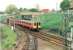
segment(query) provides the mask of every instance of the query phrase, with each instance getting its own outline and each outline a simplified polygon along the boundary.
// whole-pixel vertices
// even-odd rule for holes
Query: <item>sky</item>
[[[59,10],[60,8],[60,2],[61,4],[62,0],[0,0],[0,11],[4,11],[6,7],[10,4],[12,4],[16,5],[17,8],[21,8],[20,7],[24,8],[28,8],[28,9],[32,8],[36,8],[36,5],[39,5],[39,9],[48,9],[53,10],[51,9]]]

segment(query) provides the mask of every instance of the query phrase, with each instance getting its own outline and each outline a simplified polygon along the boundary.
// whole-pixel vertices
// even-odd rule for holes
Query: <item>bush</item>
[[[4,26],[3,29],[3,33],[4,37],[2,41],[2,47],[4,48],[8,48],[13,47],[14,43],[15,45],[16,39],[16,33],[11,30],[8,26]]]

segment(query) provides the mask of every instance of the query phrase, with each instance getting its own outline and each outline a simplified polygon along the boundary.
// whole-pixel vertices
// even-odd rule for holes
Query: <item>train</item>
[[[64,23],[63,25],[64,19],[64,15],[60,12],[51,12],[47,13],[33,12],[23,12],[25,13],[21,13],[20,15],[14,17],[10,16],[9,21],[10,24],[13,25],[20,25],[27,28],[31,30],[42,30],[42,29],[51,31],[58,32],[60,32],[60,36],[61,35],[65,35],[62,33],[64,29],[61,27],[64,27]],[[59,34],[59,33],[58,33],[58,34]]]
[[[27,13],[22,13],[18,16],[15,17],[13,16],[14,17],[10,16],[8,20],[9,22],[7,23],[10,23],[12,25],[20,25],[29,29],[33,30],[37,30],[41,29],[40,23],[40,19],[38,18],[41,13],[35,12],[25,12]]]

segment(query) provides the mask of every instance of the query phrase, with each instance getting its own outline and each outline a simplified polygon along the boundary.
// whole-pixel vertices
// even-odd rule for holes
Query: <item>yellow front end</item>
[[[41,27],[39,23],[33,23],[33,28],[36,29],[40,29]]]

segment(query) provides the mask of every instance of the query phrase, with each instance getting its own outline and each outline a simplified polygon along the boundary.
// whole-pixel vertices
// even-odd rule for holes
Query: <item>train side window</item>
[[[22,19],[25,20],[31,20],[32,19],[32,15],[22,15]]]
[[[24,19],[24,15],[22,15],[22,19]]]

